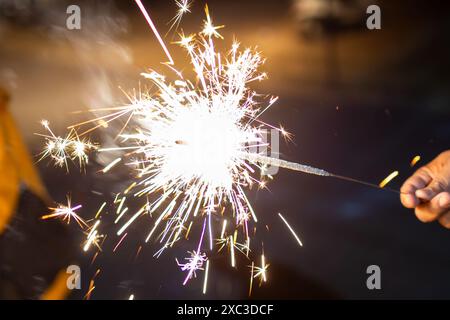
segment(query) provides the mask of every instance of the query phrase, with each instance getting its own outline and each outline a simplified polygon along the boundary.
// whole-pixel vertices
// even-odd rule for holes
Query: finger
[[[411,209],[416,207],[420,202],[418,198],[413,194],[401,193],[400,195],[400,199],[403,206]]]
[[[430,222],[435,220],[439,218],[443,213],[447,212],[450,208],[450,194],[447,192],[441,192],[433,198],[429,202],[418,205],[415,210],[416,215],[419,220],[423,222]]]
[[[403,205],[408,208],[415,208],[420,202],[415,193],[417,189],[421,189],[427,186],[431,180],[430,175],[423,169],[419,169],[409,178],[408,178],[400,189],[401,193],[400,197]]]
[[[450,211],[449,211],[445,213],[439,218],[439,223],[446,228],[450,229]]]
[[[424,188],[416,190],[415,195],[420,199],[425,201],[429,201],[435,197],[438,194],[444,190],[444,186],[438,180],[434,180],[425,188]]]

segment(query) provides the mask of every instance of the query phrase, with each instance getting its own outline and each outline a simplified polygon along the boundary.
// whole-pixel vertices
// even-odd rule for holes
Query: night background
[[[257,47],[268,61],[261,67],[270,77],[256,85],[257,92],[280,96],[279,101],[262,116],[263,120],[283,127],[293,135],[293,142],[280,143],[281,157],[377,184],[395,169],[401,174],[388,185],[397,191],[405,179],[450,146],[450,5],[437,1],[317,1],[208,0],[214,23],[227,26],[220,32],[226,39],[217,41],[220,47],[228,48],[235,36],[244,47]],[[450,232],[437,223],[424,224],[400,204],[398,194],[330,178],[310,176],[281,169],[265,190],[251,190],[248,195],[258,216],[259,230],[252,241],[264,244],[264,252],[269,264],[268,281],[260,286],[255,282],[251,299],[450,299]],[[128,92],[147,81],[138,75],[149,68],[161,68],[164,53],[133,1],[22,1],[0,0],[0,84],[11,96],[9,108],[35,162],[44,142],[35,132],[42,132],[41,119],[49,119],[54,131],[62,134],[67,126],[88,119],[90,114],[76,111],[112,106],[126,100],[121,89]],[[83,252],[82,244],[86,237],[76,226],[38,219],[49,210],[37,197],[24,190],[9,224],[0,236],[0,299],[38,299],[60,271],[73,263],[81,266],[82,289],[70,292],[68,299],[84,299],[89,283],[99,269],[90,299],[126,299],[132,294],[138,299],[248,299],[249,261],[239,256],[236,269],[230,267],[228,253],[212,254],[207,295],[202,294],[203,272],[183,286],[184,275],[175,262],[196,244],[196,236],[180,242],[157,259],[152,256],[160,248],[154,243],[142,243],[154,220],[143,218],[130,227],[127,238],[116,251],[112,252],[118,238],[112,216],[103,222],[108,239],[93,263],[94,251]],[[68,173],[45,160],[35,164],[53,200],[64,203],[69,193],[74,201],[83,205],[80,215],[87,219],[93,216],[105,199],[110,199],[132,181],[129,171],[117,169],[112,176],[97,173],[114,158],[93,157],[83,173],[73,165]],[[176,10],[175,1],[143,1],[161,34],[165,35]],[[180,27],[187,33],[199,32],[204,17],[204,0],[195,0],[191,12],[182,19]],[[331,16],[298,9],[299,2],[340,3],[344,9]],[[367,30],[366,9],[369,4],[379,4],[382,15],[382,30]],[[77,3],[81,9],[82,30],[67,30],[66,25],[66,7]],[[366,267],[377,264],[381,269],[382,290],[368,290]],[[175,61],[179,61],[182,69],[188,69],[185,52],[172,44],[177,34],[172,31],[165,38]],[[279,211],[287,218],[304,243],[300,248],[278,216]],[[115,137],[96,133],[92,137],[104,141]],[[411,159],[418,154],[422,158],[414,168],[410,167]],[[141,244],[142,250],[136,258],[136,251]],[[0,184],[9,183],[2,177]]]

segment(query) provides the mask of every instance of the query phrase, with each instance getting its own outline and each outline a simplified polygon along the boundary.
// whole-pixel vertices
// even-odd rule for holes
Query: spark
[[[91,260],[90,265],[94,265],[93,264],[95,261],[99,253],[99,251],[96,251],[96,252]]]
[[[55,165],[61,167],[66,167],[66,170],[69,171],[68,160],[73,162],[78,161],[80,169],[84,167],[88,162],[88,152],[97,148],[86,138],[81,138],[73,127],[65,137],[57,136],[52,131],[48,120],[42,120],[41,124],[49,134],[35,134],[45,138],[46,141],[44,149],[39,155],[38,161],[41,161],[46,158],[49,158],[54,161]]]
[[[89,250],[92,244],[96,246],[100,252],[101,250],[102,252],[100,241],[105,239],[105,235],[99,234],[97,229],[100,224],[101,220],[97,220],[91,228],[89,234],[88,232],[87,237],[83,247],[83,251],[86,252]]]
[[[122,197],[116,212],[118,214],[120,213],[123,205],[124,205],[126,198],[127,197]]]
[[[260,284],[267,281],[267,270],[270,265],[268,264],[266,264],[264,253],[261,256],[261,267],[259,267],[255,266],[254,268],[256,272],[254,273],[253,277],[256,278],[260,277]]]
[[[251,269],[250,280],[248,296],[250,297],[252,293],[253,284],[254,274],[254,262],[253,260],[250,267]]]
[[[171,20],[172,23],[169,29],[168,34],[175,26],[175,29],[177,29],[184,15],[191,12],[190,7],[191,9],[192,3],[190,0],[175,0],[176,5],[178,9],[177,10],[176,14]]]
[[[114,253],[123,241],[127,235],[127,233],[125,233],[120,239],[116,245],[113,250]]]
[[[192,277],[196,277],[196,270],[203,270],[203,265],[207,260],[206,254],[200,252],[201,245],[203,240],[204,232],[205,232],[206,220],[204,222],[202,231],[197,250],[193,250],[192,252],[188,252],[190,256],[184,259],[188,262],[184,263],[179,263],[177,259],[178,266],[180,266],[182,271],[189,271],[183,283],[184,286]]]
[[[90,300],[92,293],[95,288],[94,281],[94,279],[92,279],[91,281],[90,279],[89,287],[87,292],[84,297],[85,300]]]
[[[210,262],[208,259],[206,262],[205,277],[204,276],[203,290],[203,294],[206,294],[208,279],[209,268]]]
[[[223,36],[219,34],[217,30],[224,28],[224,25],[216,26],[213,25],[211,16],[210,16],[208,7],[206,4],[205,6],[206,19],[204,22],[204,26],[202,31],[202,35],[203,34],[209,37],[214,37],[218,38],[223,39]]]
[[[417,155],[411,160],[410,165],[412,167],[414,167],[418,161],[419,162],[421,160],[421,156]]]
[[[95,219],[97,219],[100,215],[102,211],[106,205],[108,203],[104,202],[103,203],[100,207],[95,216]]]
[[[134,298],[134,294],[132,294],[130,295],[128,300],[134,300],[135,296]]]
[[[224,237],[225,232],[227,224],[227,220],[225,219],[224,219],[221,233],[220,238],[221,239],[225,238]]]
[[[380,182],[379,186],[380,188],[384,188],[387,184],[397,176],[398,176],[399,172],[397,171],[395,171],[390,174],[384,179]]]
[[[235,259],[234,246],[235,248],[234,244],[234,240],[232,236],[230,234],[230,251],[231,261],[231,265],[234,269],[235,265]]]
[[[114,222],[114,224],[117,224],[119,221],[124,215],[128,210],[128,207],[125,207],[127,208],[123,208],[125,209],[119,214],[117,218]]]
[[[96,229],[87,239],[83,248],[83,251],[87,252],[90,248],[93,243],[96,247],[97,247],[99,251],[102,251],[100,243],[101,240],[105,238],[105,236],[103,235],[98,234],[98,232]]]
[[[106,173],[122,160],[120,157],[114,160],[103,169],[102,170],[103,173]]]
[[[142,246],[139,246],[134,259],[137,260],[137,257],[138,259],[140,252],[141,254],[142,248]]]
[[[281,213],[278,213],[279,216],[286,225],[290,231],[297,241],[300,246],[304,246],[303,245],[301,241],[293,229],[289,224],[285,218],[283,217]]]
[[[120,236],[135,220],[145,212],[147,206],[145,204],[141,209],[134,214],[119,230],[117,233],[118,236]]]
[[[189,224],[188,228],[185,235],[185,239],[188,239],[189,234],[193,223],[193,222],[192,220]]]
[[[124,194],[126,194],[130,192],[132,188],[133,189],[136,185],[138,183],[134,182],[126,189],[125,188]]]
[[[88,227],[87,223],[75,212],[81,208],[82,208],[82,205],[77,205],[73,207],[71,205],[71,198],[67,195],[67,205],[59,204],[55,208],[50,207],[49,209],[53,212],[41,217],[42,220],[45,220],[53,218],[60,218],[68,224],[69,224],[72,218],[76,221],[81,228]]]
[[[148,24],[152,30],[157,39],[164,51],[169,60],[169,62],[172,66],[174,63],[174,61],[171,56],[168,49],[167,48],[156,27],[150,17],[147,11],[141,1],[142,0],[135,0],[135,1],[142,13]]]

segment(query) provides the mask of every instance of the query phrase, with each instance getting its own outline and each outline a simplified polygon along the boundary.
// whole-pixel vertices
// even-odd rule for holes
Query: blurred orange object
[[[43,294],[41,297],[41,300],[61,300],[66,298],[69,293],[69,290],[67,286],[67,281],[69,276],[66,272],[66,270],[61,270],[56,276],[51,285]]]
[[[35,168],[32,160],[12,117],[7,108],[9,100],[9,96],[7,92],[0,87],[0,175],[1,179],[0,188],[0,234],[4,231],[6,226],[14,213],[20,192],[20,184],[23,183],[32,192],[46,202],[49,202],[49,196]]]

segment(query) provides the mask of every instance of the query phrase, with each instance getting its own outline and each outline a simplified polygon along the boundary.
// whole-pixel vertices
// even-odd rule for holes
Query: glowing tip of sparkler
[[[40,122],[42,126],[44,126],[46,128],[50,127],[49,126],[49,121],[45,119],[42,119],[44,120],[40,120],[42,121]]]

